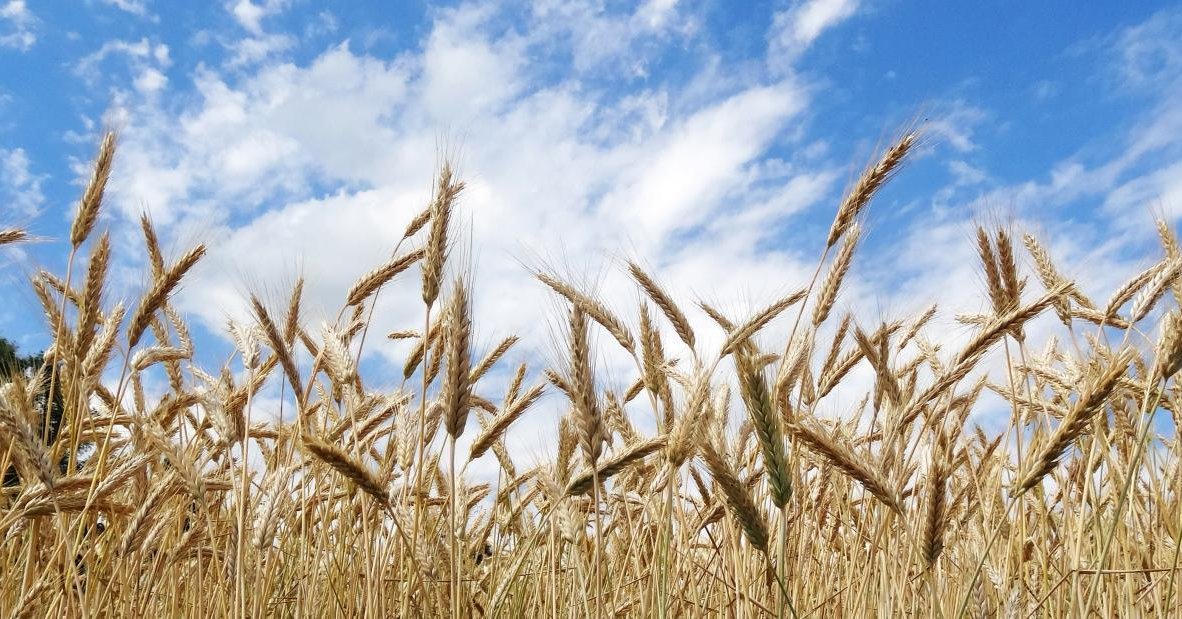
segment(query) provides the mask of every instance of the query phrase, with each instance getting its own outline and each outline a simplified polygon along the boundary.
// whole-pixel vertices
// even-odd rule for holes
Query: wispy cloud
[[[1164,81],[1175,85],[1182,76],[1182,41],[1178,38],[1182,29],[1182,9],[1174,8],[1160,11],[1144,22],[1121,30],[1114,35],[1110,44],[1114,64],[1120,79],[1126,87],[1146,90],[1151,93],[1159,93]]]
[[[46,177],[31,172],[29,158],[23,149],[18,148],[10,150],[0,148],[0,205],[0,213],[4,213],[8,220],[28,220],[37,214],[45,199],[41,186]]]
[[[73,72],[88,83],[95,84],[103,74],[101,66],[107,59],[114,57],[124,58],[134,73],[131,86],[142,95],[151,96],[164,89],[168,81],[165,71],[171,66],[170,51],[168,45],[143,38],[138,41],[114,40],[107,41],[96,51],[83,57],[74,65]]]
[[[102,3],[116,8],[122,11],[135,15],[143,17],[149,16],[147,0],[101,0]]]
[[[788,63],[811,46],[821,35],[824,31],[851,17],[859,7],[859,0],[805,0],[775,14],[769,37],[769,58],[778,63]]]
[[[3,27],[0,31],[0,47],[6,47],[26,52],[32,48],[37,39],[34,29],[37,20],[27,6],[25,0],[9,0],[4,4],[0,6],[0,23]]]

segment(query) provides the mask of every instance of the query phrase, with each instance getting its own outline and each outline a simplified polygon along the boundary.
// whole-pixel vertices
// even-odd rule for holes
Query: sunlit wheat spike
[[[728,354],[740,345],[748,340],[784,311],[804,298],[806,291],[801,289],[776,301],[753,316],[746,322],[741,325],[732,327],[722,347],[722,354]],[[717,321],[724,325],[729,322],[718,313]],[[702,304],[704,308],[710,307]]]
[[[424,251],[422,270],[422,295],[424,303],[429,306],[433,304],[437,298],[442,284],[444,264],[446,260],[450,222],[455,203],[464,186],[463,182],[456,179],[450,163],[445,163],[439,173],[434,197],[430,207],[430,228]]]
[[[938,308],[937,304],[932,304],[910,325],[896,345],[896,351],[902,351],[912,340],[934,317]]]
[[[70,241],[75,250],[82,244],[92,231],[98,218],[99,212],[111,171],[116,147],[116,138],[114,132],[106,132],[101,141],[93,166],[91,177],[78,204],[78,208],[72,223],[70,233]]]
[[[722,456],[711,442],[707,441],[703,443],[700,455],[725,498],[728,507],[741,526],[750,544],[766,555],[768,551],[769,535],[766,521],[757,508],[747,489],[739,480]]]
[[[602,450],[604,435],[602,424],[602,414],[595,387],[586,314],[576,305],[570,310],[569,330],[568,388],[574,411],[574,422],[578,429],[579,443],[588,462],[595,465]]]
[[[535,272],[535,277],[572,303],[578,307],[610,333],[623,348],[631,353],[635,347],[635,338],[620,319],[616,316],[601,302],[581,292],[575,288],[553,276],[543,272]]]
[[[360,489],[371,496],[383,505],[389,504],[389,492],[380,479],[370,470],[338,446],[311,437],[304,437],[304,446],[311,454],[357,485]]]
[[[145,247],[151,268],[152,276],[157,279],[163,275],[165,266],[163,255],[161,250],[158,236],[155,227],[149,214],[146,211],[141,213],[140,218],[141,231],[144,237]]]
[[[884,152],[878,160],[864,171],[842,200],[826,240],[826,248],[834,246],[875,194],[898,169],[918,142],[920,135],[918,131],[909,131]]]
[[[255,317],[268,344],[272,349],[297,399],[298,403],[302,405],[302,395],[304,386],[292,352],[266,308],[257,296],[251,295],[250,302]]]
[[[904,515],[902,504],[893,484],[878,470],[872,466],[864,457],[857,456],[848,446],[829,434],[806,423],[796,423],[787,425],[788,433],[797,441],[827,460],[836,468],[864,487],[881,502],[901,516]]]
[[[986,286],[995,313],[1003,313],[1007,311],[1007,297],[1002,278],[998,256],[988,232],[983,226],[978,226],[976,232],[977,249],[985,276]]]
[[[953,468],[946,444],[941,436],[936,449],[930,456],[931,460],[926,479],[926,504],[924,514],[922,542],[925,562],[928,567],[934,564],[944,549],[944,535],[947,524],[947,482]]]
[[[1169,261],[1165,267],[1158,271],[1134,297],[1129,318],[1129,323],[1136,323],[1145,318],[1164,294],[1167,289],[1177,281],[1182,270],[1182,258],[1177,258]]]
[[[595,471],[589,469],[582,472],[571,480],[567,486],[565,494],[571,496],[585,494],[590,491],[596,477],[602,483],[653,453],[665,447],[667,441],[663,436],[636,444],[625,450],[600,463]]]
[[[692,349],[695,343],[695,336],[687,318],[664,289],[635,262],[629,262],[629,271],[634,279],[649,298],[653,301],[672,324],[680,339]]]
[[[470,374],[469,381],[474,384],[480,380],[520,339],[516,336],[510,336],[505,338],[494,348],[485,355],[473,368]]]
[[[24,242],[29,239],[29,235],[25,230],[17,228],[0,228],[0,246],[8,244],[12,244]]]
[[[710,377],[703,371],[693,379],[693,386],[688,393],[683,413],[674,423],[674,430],[668,437],[667,460],[676,467],[680,467],[696,450],[696,446],[704,437],[701,425],[702,420],[707,417],[710,397],[712,391]]]
[[[848,230],[844,235],[844,240],[821,286],[812,317],[812,325],[817,326],[825,322],[835,302],[844,279],[851,266],[854,253],[861,236],[861,227],[855,222],[849,226]]]
[[[156,311],[160,310],[171,294],[179,285],[182,279],[188,272],[205,254],[206,250],[204,245],[198,245],[185,254],[169,269],[161,277],[156,278],[149,290],[145,293],[130,320],[127,333],[129,347],[134,347],[147,328],[152,317]]]
[[[1021,304],[1021,290],[1024,284],[1019,279],[1016,256],[1009,231],[1004,227],[998,227],[995,234],[997,253],[997,259],[1005,295],[1005,309],[1013,309]]]
[[[432,213],[432,206],[428,204],[428,207],[419,212],[408,224],[405,230],[402,238],[407,239],[416,234],[430,221]]]
[[[454,438],[460,436],[465,428],[471,404],[472,393],[471,370],[471,302],[467,285],[463,280],[457,280],[453,288],[449,302],[447,315],[448,319],[442,337],[447,366],[445,371],[442,395],[444,425],[448,434]]]
[[[1054,432],[1037,452],[1033,452],[1024,471],[1015,482],[1014,486],[1020,493],[1028,490],[1036,485],[1057,466],[1064,453],[1073,441],[1083,433],[1094,416],[1101,411],[1110,394],[1117,384],[1119,378],[1124,375],[1132,358],[1132,352],[1126,350],[1118,354],[1108,367],[1085,384],[1078,398]]]
[[[1158,360],[1154,374],[1154,379],[1168,379],[1182,369],[1182,310],[1176,309],[1166,314],[1161,323],[1161,335],[1159,339],[1157,354]]]
[[[541,396],[544,390],[544,385],[536,385],[510,404],[479,434],[470,447],[469,459],[475,459],[480,457],[501,438],[508,428],[526,412]]]
[[[90,257],[79,310],[76,346],[80,355],[85,355],[90,345],[99,322],[103,293],[111,258],[110,236],[104,231],[95,245]]]
[[[349,291],[346,298],[346,305],[351,306],[358,305],[372,295],[380,288],[418,261],[424,256],[425,252],[420,249],[396,258],[362,276],[352,287]]]
[[[1140,272],[1126,282],[1114,292],[1105,306],[1104,315],[1111,317],[1116,316],[1119,309],[1135,296],[1138,291],[1148,284],[1151,280],[1170,265],[1170,261],[1163,260]]]

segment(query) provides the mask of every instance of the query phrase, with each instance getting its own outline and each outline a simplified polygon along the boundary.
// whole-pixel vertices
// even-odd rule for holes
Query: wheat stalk
[[[0,228],[0,246],[8,244],[13,244],[25,242],[30,238],[28,234],[25,230],[17,228]]]
[[[71,226],[70,235],[70,241],[74,249],[79,248],[92,231],[96,223],[106,187],[112,168],[116,144],[116,138],[114,132],[107,132],[101,141],[94,163],[91,177],[84,191]]]
[[[718,451],[711,442],[707,441],[702,444],[700,456],[720,489],[732,514],[741,526],[748,541],[752,546],[766,555],[768,551],[769,535],[767,525],[748,492]]]
[[[688,319],[662,287],[638,265],[634,262],[628,262],[629,272],[645,293],[658,307],[674,327],[675,331],[683,342],[692,349],[695,342],[694,332],[690,326]]]
[[[1064,453],[1071,443],[1085,431],[1090,421],[1103,407],[1112,391],[1116,386],[1119,378],[1124,375],[1131,360],[1131,352],[1122,350],[1104,371],[1098,374],[1082,389],[1078,399],[1069,410],[1056,430],[1045,442],[1042,448],[1029,459],[1029,463],[1015,481],[1014,486],[1019,492],[1025,492],[1036,485],[1057,466]]]
[[[824,458],[837,469],[861,485],[882,503],[901,516],[904,512],[897,492],[894,487],[881,472],[871,466],[864,457],[856,456],[850,448],[832,436],[803,422],[788,424],[786,429],[793,438]]]
[[[845,196],[838,210],[826,240],[826,248],[832,248],[842,236],[875,194],[900,167],[919,140],[919,132],[909,131],[884,152],[877,162],[866,169]]]

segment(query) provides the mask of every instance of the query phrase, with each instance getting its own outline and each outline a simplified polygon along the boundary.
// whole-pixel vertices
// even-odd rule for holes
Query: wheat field
[[[518,338],[475,351],[471,275],[453,258],[465,184],[445,163],[438,172],[431,201],[406,227],[391,260],[367,273],[347,291],[335,324],[306,324],[300,280],[280,307],[251,296],[252,320],[228,326],[237,352],[220,368],[198,368],[186,319],[169,300],[205,253],[203,245],[166,257],[147,216],[141,228],[151,274],[141,297],[125,305],[107,300],[113,241],[99,227],[105,185],[116,160],[114,135],[103,139],[72,224],[67,272],[30,277],[51,343],[40,371],[7,376],[0,392],[0,466],[20,477],[0,496],[0,611],[11,617],[285,616],[290,617],[492,616],[503,617],[956,617],[1179,616],[1182,450],[1177,428],[1182,402],[1182,253],[1171,229],[1160,221],[1161,257],[1102,300],[1092,300],[1057,268],[1044,240],[998,225],[981,225],[975,237],[989,313],[966,314],[938,305],[919,315],[872,325],[838,309],[860,303],[841,295],[873,196],[904,164],[922,137],[909,129],[867,166],[838,205],[811,281],[752,315],[727,315],[709,304],[678,298],[636,262],[625,264],[641,302],[629,316],[548,269],[522,274],[552,291],[564,309],[553,367],[510,367],[508,383],[485,380]],[[380,392],[368,387],[361,361],[375,299],[394,278],[421,280],[421,323],[387,335],[412,344],[399,388]],[[504,439],[544,396],[562,404],[552,462],[516,462]],[[860,365],[874,376],[859,404],[838,417],[817,413]],[[595,347],[613,347],[635,362],[624,388],[610,389],[597,368]],[[252,405],[263,388],[281,392],[287,424],[264,423]],[[952,347],[928,325],[936,314],[953,315],[972,333],[965,345]],[[1000,431],[985,431],[977,417],[988,394],[1004,402],[1008,419]],[[717,350],[699,344],[689,315],[705,313],[724,337]],[[41,419],[50,393],[61,392],[62,423],[50,442]],[[1037,319],[1055,326],[1044,347],[1027,346],[1026,326]],[[472,475],[468,465],[483,457],[499,467],[493,480]],[[0,229],[3,246],[30,242],[25,230]],[[642,412],[657,419],[652,434],[635,421]],[[147,393],[154,380],[168,385],[165,394]],[[789,336],[767,336],[773,323]]]

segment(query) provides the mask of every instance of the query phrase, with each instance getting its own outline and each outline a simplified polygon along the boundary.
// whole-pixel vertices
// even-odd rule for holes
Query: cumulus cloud
[[[223,5],[240,27],[248,33],[246,37],[233,36],[221,42],[230,52],[225,65],[230,68],[241,68],[256,65],[292,49],[297,44],[297,38],[291,34],[283,33],[265,32],[263,26],[264,19],[280,14],[289,7],[289,0],[268,0],[258,3],[248,0],[230,0]],[[331,13],[322,12],[317,21],[309,23],[308,29],[323,28],[334,24]]]
[[[146,204],[169,238],[206,240],[212,250],[176,301],[200,323],[219,334],[227,316],[246,317],[242,294],[250,290],[276,299],[297,275],[306,276],[308,320],[332,319],[352,281],[388,257],[405,224],[427,203],[432,175],[442,154],[452,154],[468,186],[457,219],[456,263],[475,268],[476,329],[480,346],[513,332],[525,337],[516,356],[536,366],[552,357],[549,322],[561,319],[552,295],[523,267],[549,265],[595,290],[627,316],[635,315],[635,290],[620,268],[619,258],[632,257],[651,267],[687,307],[699,296],[725,300],[725,310],[744,317],[808,277],[811,259],[792,248],[773,246],[781,226],[831,193],[839,173],[827,165],[769,151],[797,142],[810,89],[790,79],[736,81],[729,87],[683,99],[684,83],[636,88],[625,95],[593,85],[608,60],[589,62],[583,72],[548,77],[531,59],[537,51],[561,45],[562,29],[500,29],[485,8],[439,10],[418,47],[393,57],[378,57],[342,42],[304,63],[269,61],[236,70],[204,67],[193,75],[196,94],[181,105],[133,96],[117,99],[107,115],[124,126],[120,164],[110,189],[112,204],[130,224]],[[407,350],[379,334],[418,326],[422,319],[414,275],[387,288],[376,311],[367,351],[397,367]],[[643,48],[678,19],[673,3],[654,3],[642,19],[631,13],[608,20],[624,33],[650,29],[631,44]],[[611,346],[599,350],[606,384],[627,380],[632,371]],[[551,432],[554,419],[541,412],[534,427],[525,424],[512,440],[521,444]],[[704,342],[716,342],[722,333],[700,312],[693,317]]]
[[[789,82],[752,86],[677,118],[619,117],[611,105],[567,82],[520,92],[521,50],[513,40],[492,40],[454,31],[463,24],[439,24],[418,55],[386,62],[337,46],[306,66],[275,65],[233,85],[211,71],[198,76],[199,101],[178,118],[138,109],[125,133],[124,174],[113,195],[130,218],[148,194],[157,221],[183,226],[190,215],[205,225],[213,214],[227,225],[223,264],[290,271],[294,263],[314,271],[327,300],[390,250],[389,241],[424,203],[438,152],[441,126],[463,126],[463,135],[446,136],[469,183],[463,212],[478,252],[491,258],[477,267],[499,314],[509,324],[528,325],[513,299],[541,302],[536,286],[522,271],[514,257],[556,256],[582,266],[629,247],[657,263],[672,261],[718,240],[694,239],[690,232],[746,206],[746,196],[760,190],[760,200],[772,200],[763,184],[801,178],[804,186],[826,186],[809,170],[761,169],[753,165],[802,108],[806,95]],[[753,250],[768,222],[734,219],[732,230],[702,233],[749,240],[729,248],[733,259],[759,263],[767,259]],[[316,197],[304,183],[311,178],[343,186],[333,196]],[[223,303],[193,302],[211,325],[221,324]],[[484,69],[446,77],[440,73],[458,59]],[[233,288],[241,283],[221,272],[210,276],[210,287]],[[208,205],[195,216],[172,208],[196,201]],[[189,297],[202,296],[203,286],[190,286]],[[281,242],[260,243],[261,237],[277,234]],[[264,281],[277,272],[256,275]]]

